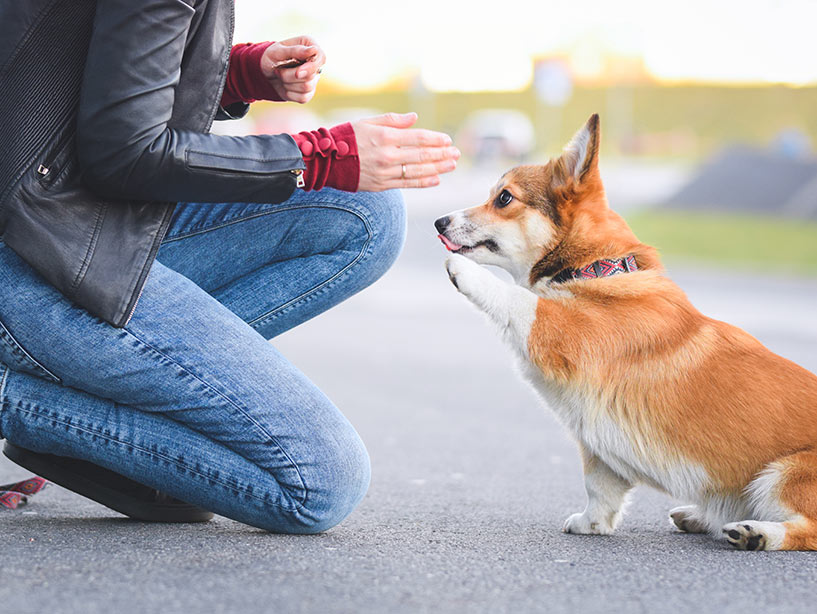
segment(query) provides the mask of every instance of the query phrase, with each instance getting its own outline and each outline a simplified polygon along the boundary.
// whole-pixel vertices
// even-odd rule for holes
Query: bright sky
[[[612,58],[642,61],[648,73],[658,80],[745,83],[783,82],[798,85],[817,83],[817,0],[559,0],[497,0],[485,3],[437,0],[382,1],[366,0],[313,0],[297,3],[262,0],[236,0],[236,41],[280,40],[296,34],[311,34],[328,53],[325,75],[345,87],[373,88],[397,78],[419,74],[425,86],[434,91],[469,91],[522,89],[530,83],[533,57],[557,55],[568,58],[573,74],[588,79],[605,78]]]

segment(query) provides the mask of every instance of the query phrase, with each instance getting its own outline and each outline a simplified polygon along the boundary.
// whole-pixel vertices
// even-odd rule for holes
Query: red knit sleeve
[[[350,192],[358,191],[360,168],[356,137],[351,124],[346,123],[329,129],[323,128],[292,135],[301,150],[307,167],[304,172],[305,190],[318,190],[326,186]],[[263,75],[260,68],[261,57],[272,42],[235,45],[231,50],[229,68],[221,103],[223,107],[239,102],[249,103],[258,100],[281,100],[270,83]]]
[[[350,192],[358,191],[360,172],[360,164],[355,133],[350,123],[345,123],[329,129],[323,128],[312,131],[301,132],[293,136],[303,155],[306,166],[304,173],[305,190],[318,190],[324,187],[330,187]]]
[[[238,102],[250,103],[259,100],[282,101],[269,80],[265,78],[261,70],[261,58],[272,42],[264,42],[262,43],[246,43],[233,46],[230,54],[229,67],[220,106],[225,107]]]

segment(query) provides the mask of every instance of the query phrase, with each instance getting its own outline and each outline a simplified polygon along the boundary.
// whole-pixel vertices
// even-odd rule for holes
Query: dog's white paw
[[[747,520],[724,525],[722,530],[725,538],[731,545],[740,550],[780,550],[785,536],[785,528],[782,523]]]
[[[603,519],[591,518],[584,513],[576,513],[567,518],[563,527],[563,531],[570,534],[595,535],[609,535],[613,533],[615,528],[611,523]]]
[[[446,268],[450,281],[461,293],[470,298],[475,296],[484,285],[485,276],[491,276],[491,274],[484,270],[481,266],[462,255],[455,254],[451,254],[446,261]]]
[[[707,528],[700,516],[700,512],[697,506],[692,505],[682,506],[671,509],[669,513],[670,519],[670,523],[682,532],[699,534],[707,532]]]

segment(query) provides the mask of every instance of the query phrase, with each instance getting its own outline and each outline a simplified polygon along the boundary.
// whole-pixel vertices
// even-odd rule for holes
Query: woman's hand
[[[270,82],[281,99],[303,104],[311,100],[314,95],[318,80],[318,75],[326,60],[325,53],[310,36],[301,36],[273,43],[265,51],[261,59],[261,72]],[[290,60],[304,60],[303,64],[290,68],[276,67]]]
[[[362,191],[380,191],[396,188],[418,188],[435,186],[440,183],[439,175],[454,170],[460,153],[447,134],[421,129],[409,129],[418,120],[415,113],[400,114],[390,113],[383,115],[352,122],[357,142],[360,165],[360,179],[358,189]]]

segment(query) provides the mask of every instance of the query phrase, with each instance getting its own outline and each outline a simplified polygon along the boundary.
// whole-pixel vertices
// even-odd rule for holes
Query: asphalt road
[[[452,612],[814,612],[817,553],[741,553],[707,537],[680,534],[672,530],[665,514],[674,501],[641,487],[618,533],[608,538],[561,534],[563,519],[585,505],[580,466],[572,441],[516,374],[512,358],[483,317],[450,287],[442,267],[444,256],[430,225],[434,217],[461,204],[447,201],[432,207],[414,203],[406,252],[392,272],[367,292],[277,340],[276,344],[327,391],[359,430],[370,451],[374,470],[371,490],[359,509],[342,525],[318,537],[273,536],[219,517],[207,525],[168,526],[134,523],[55,486],[43,492],[20,512],[0,512],[0,611],[22,613],[289,612]],[[817,280],[776,279],[679,268],[674,275],[704,313],[741,325],[778,352],[817,372]],[[26,474],[4,459],[0,459],[0,483]]]

